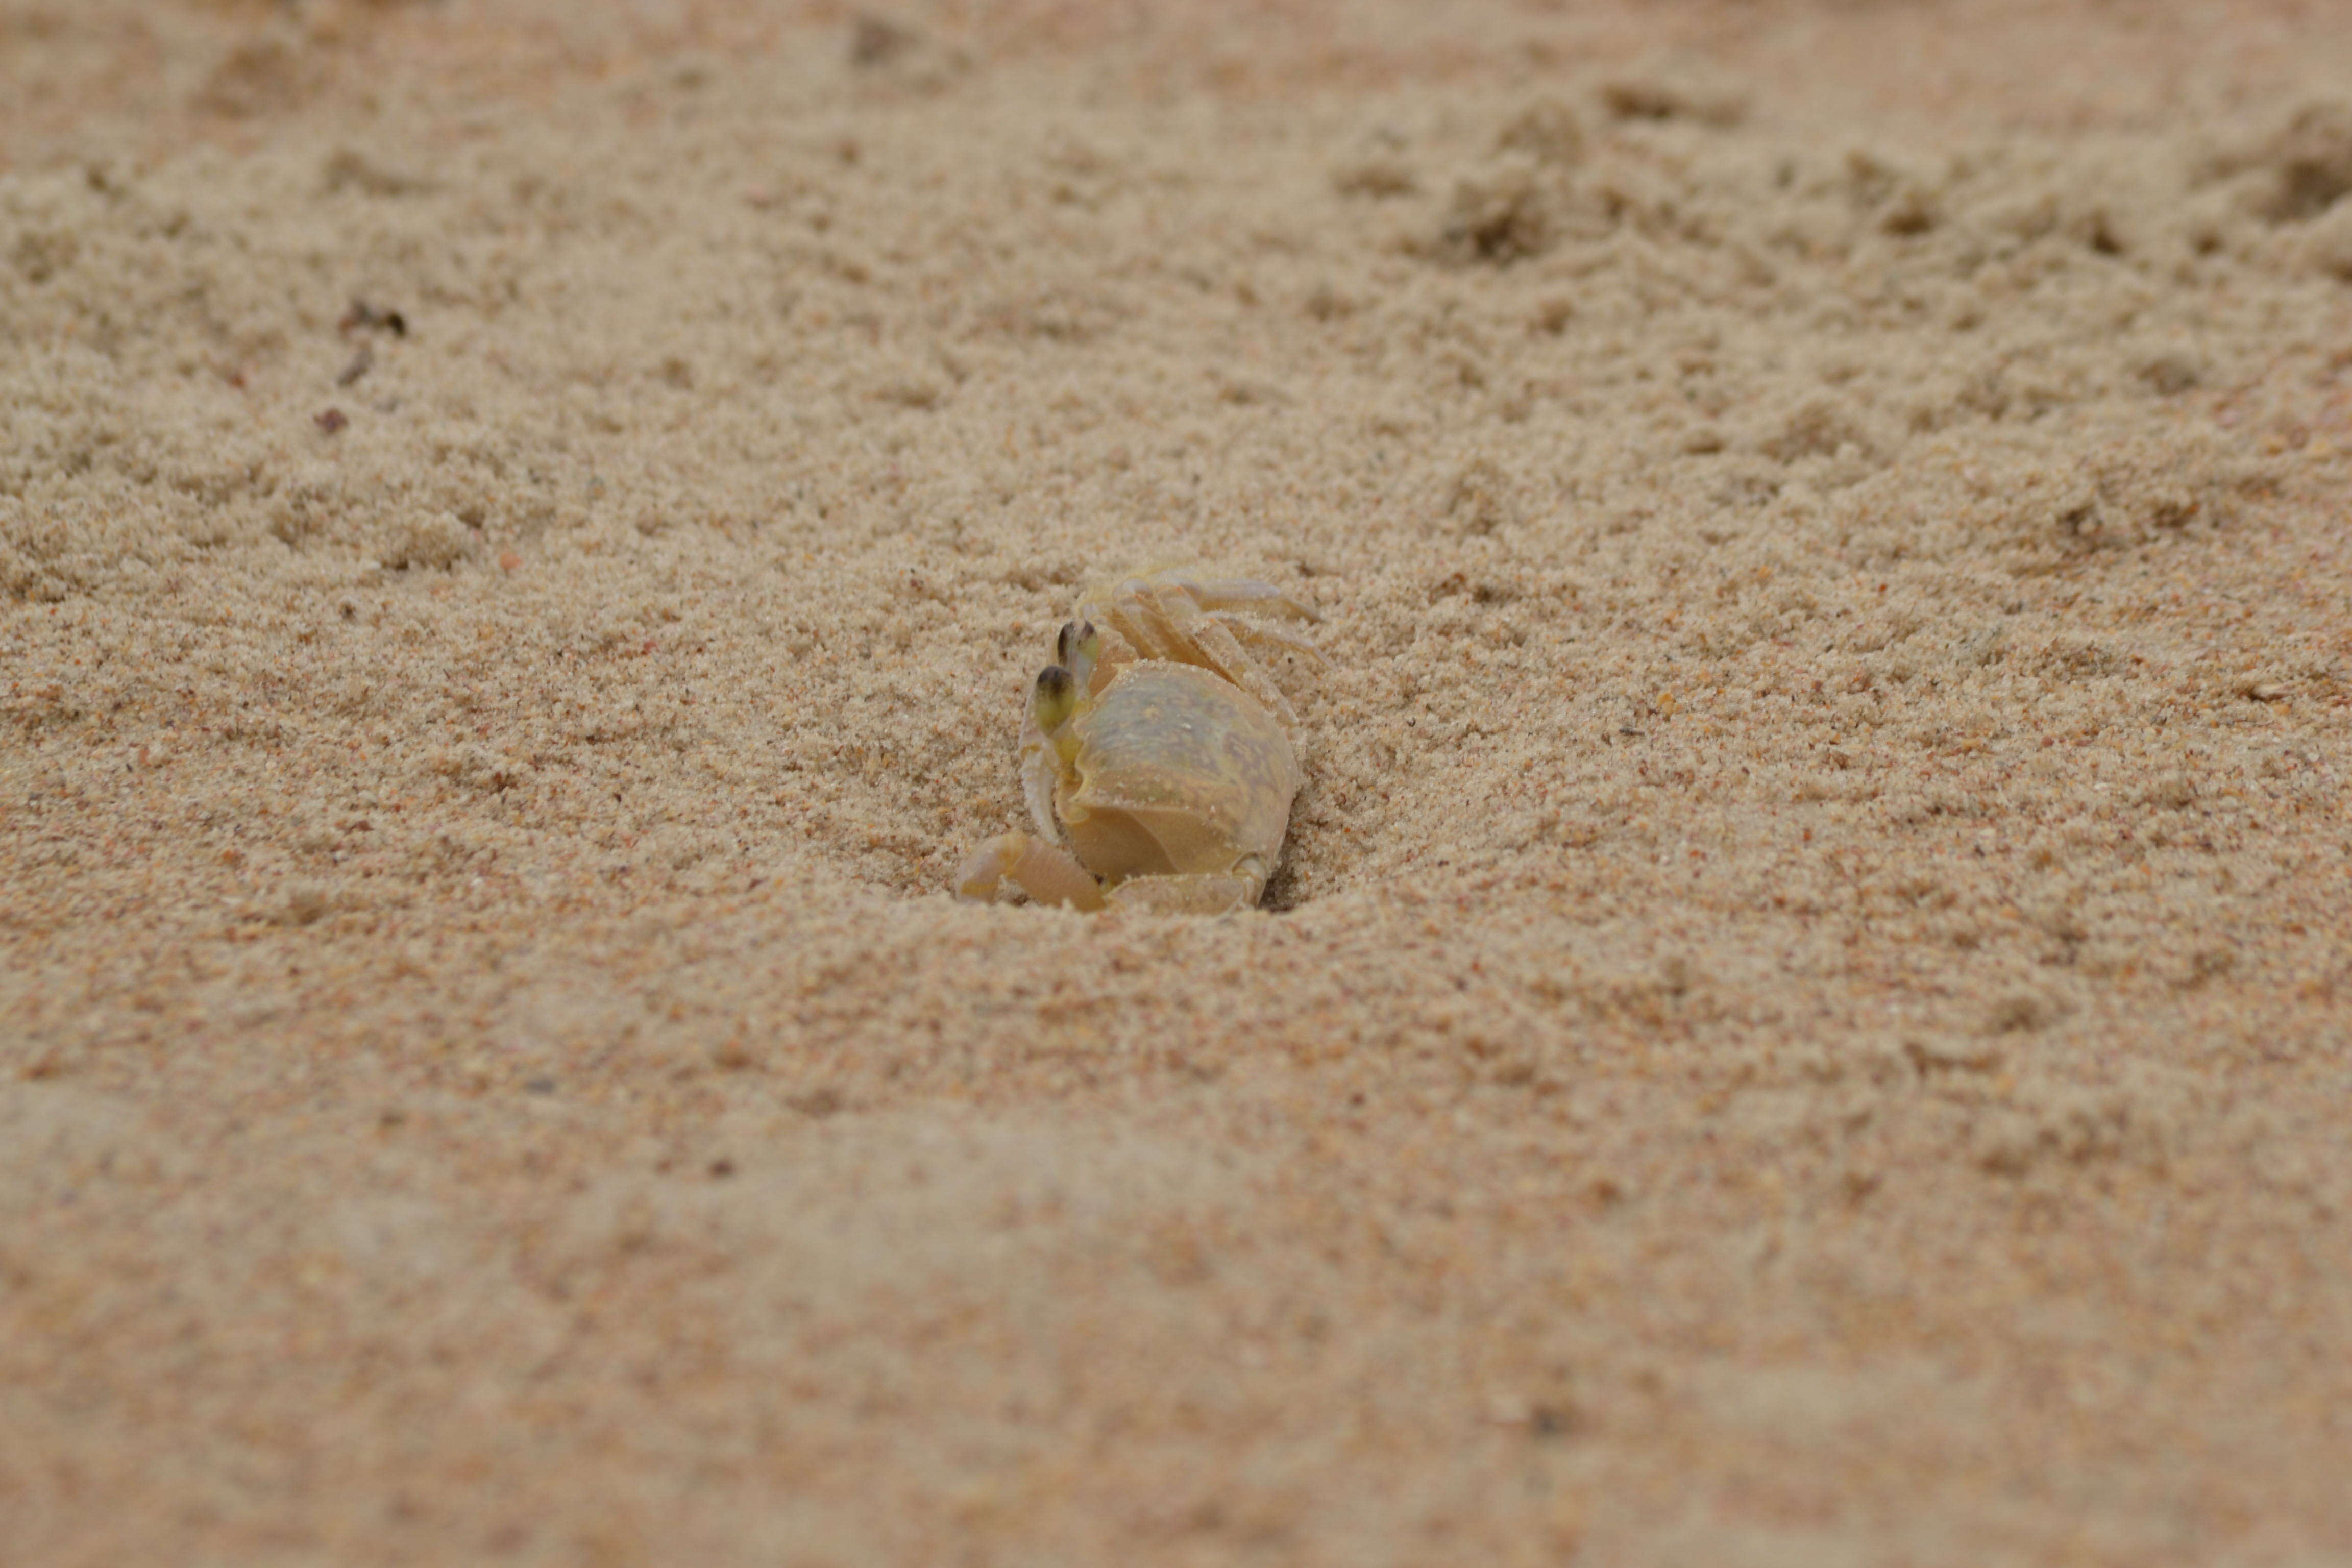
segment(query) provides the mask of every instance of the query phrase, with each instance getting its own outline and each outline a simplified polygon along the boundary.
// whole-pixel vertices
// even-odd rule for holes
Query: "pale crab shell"
[[[955,885],[960,898],[988,902],[1009,879],[1038,902],[1095,911],[1110,904],[1171,912],[1222,914],[1256,904],[1277,861],[1301,779],[1291,703],[1250,654],[1253,647],[1322,659],[1311,643],[1275,621],[1320,619],[1314,610],[1268,584],[1249,579],[1209,580],[1175,571],[1123,578],[1085,595],[1056,644],[1057,662],[1039,676],[1023,735],[1021,773],[1034,835],[1012,831],[987,841],[961,865]]]
[[[1233,683],[1192,666],[1159,661],[1125,664],[1071,722],[1079,745],[1073,767],[1077,784],[1057,779],[1052,793],[1054,813],[1082,866],[1113,884],[1147,877],[1233,877],[1246,884],[1245,902],[1255,903],[1279,854],[1301,775],[1291,740],[1263,706]]]

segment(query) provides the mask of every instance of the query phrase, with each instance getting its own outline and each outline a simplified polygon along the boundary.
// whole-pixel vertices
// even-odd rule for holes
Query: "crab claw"
[[[1067,851],[1015,830],[992,838],[968,858],[957,874],[956,893],[961,900],[992,902],[1004,880],[1010,879],[1039,904],[1064,904],[1083,911],[1096,911],[1105,907],[1101,885]]]

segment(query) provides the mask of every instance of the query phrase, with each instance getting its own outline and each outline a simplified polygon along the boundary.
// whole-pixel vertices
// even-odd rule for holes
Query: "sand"
[[[2284,5],[913,7],[883,15],[718,5],[120,4],[0,12],[0,1557],[12,1563],[2345,1563],[2352,1542],[2352,13]],[[959,858],[1021,817],[1013,753],[1024,691],[1088,582],[1171,561],[1260,576],[1318,607],[1328,668],[1278,667],[1307,726],[1306,782],[1267,910],[1214,921],[955,903]]]

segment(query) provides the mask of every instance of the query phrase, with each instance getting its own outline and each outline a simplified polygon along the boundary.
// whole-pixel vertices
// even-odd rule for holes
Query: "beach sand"
[[[12,1563],[2346,1563],[2352,1543],[2352,12],[2282,5],[915,6],[881,14],[719,5],[113,4],[0,7],[0,1560]],[[1022,817],[1013,754],[1025,689],[1087,584],[1169,562],[1261,577],[1317,608],[1326,667],[1276,665],[1305,723],[1305,783],[1266,910],[1213,921],[956,903],[960,858]]]

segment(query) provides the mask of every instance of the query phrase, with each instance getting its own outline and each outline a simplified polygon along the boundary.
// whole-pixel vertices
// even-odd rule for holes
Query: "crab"
[[[1320,662],[1313,643],[1281,621],[1318,621],[1317,613],[1265,583],[1163,573],[1127,578],[1087,594],[1057,637],[1056,659],[1034,682],[1021,745],[1021,780],[1035,834],[1012,831],[986,842],[961,868],[955,890],[964,900],[992,901],[1008,879],[1035,901],[1092,911],[1112,907],[1217,915],[1256,905],[1278,858],[1300,779],[1296,712],[1250,649],[1296,653]]]

